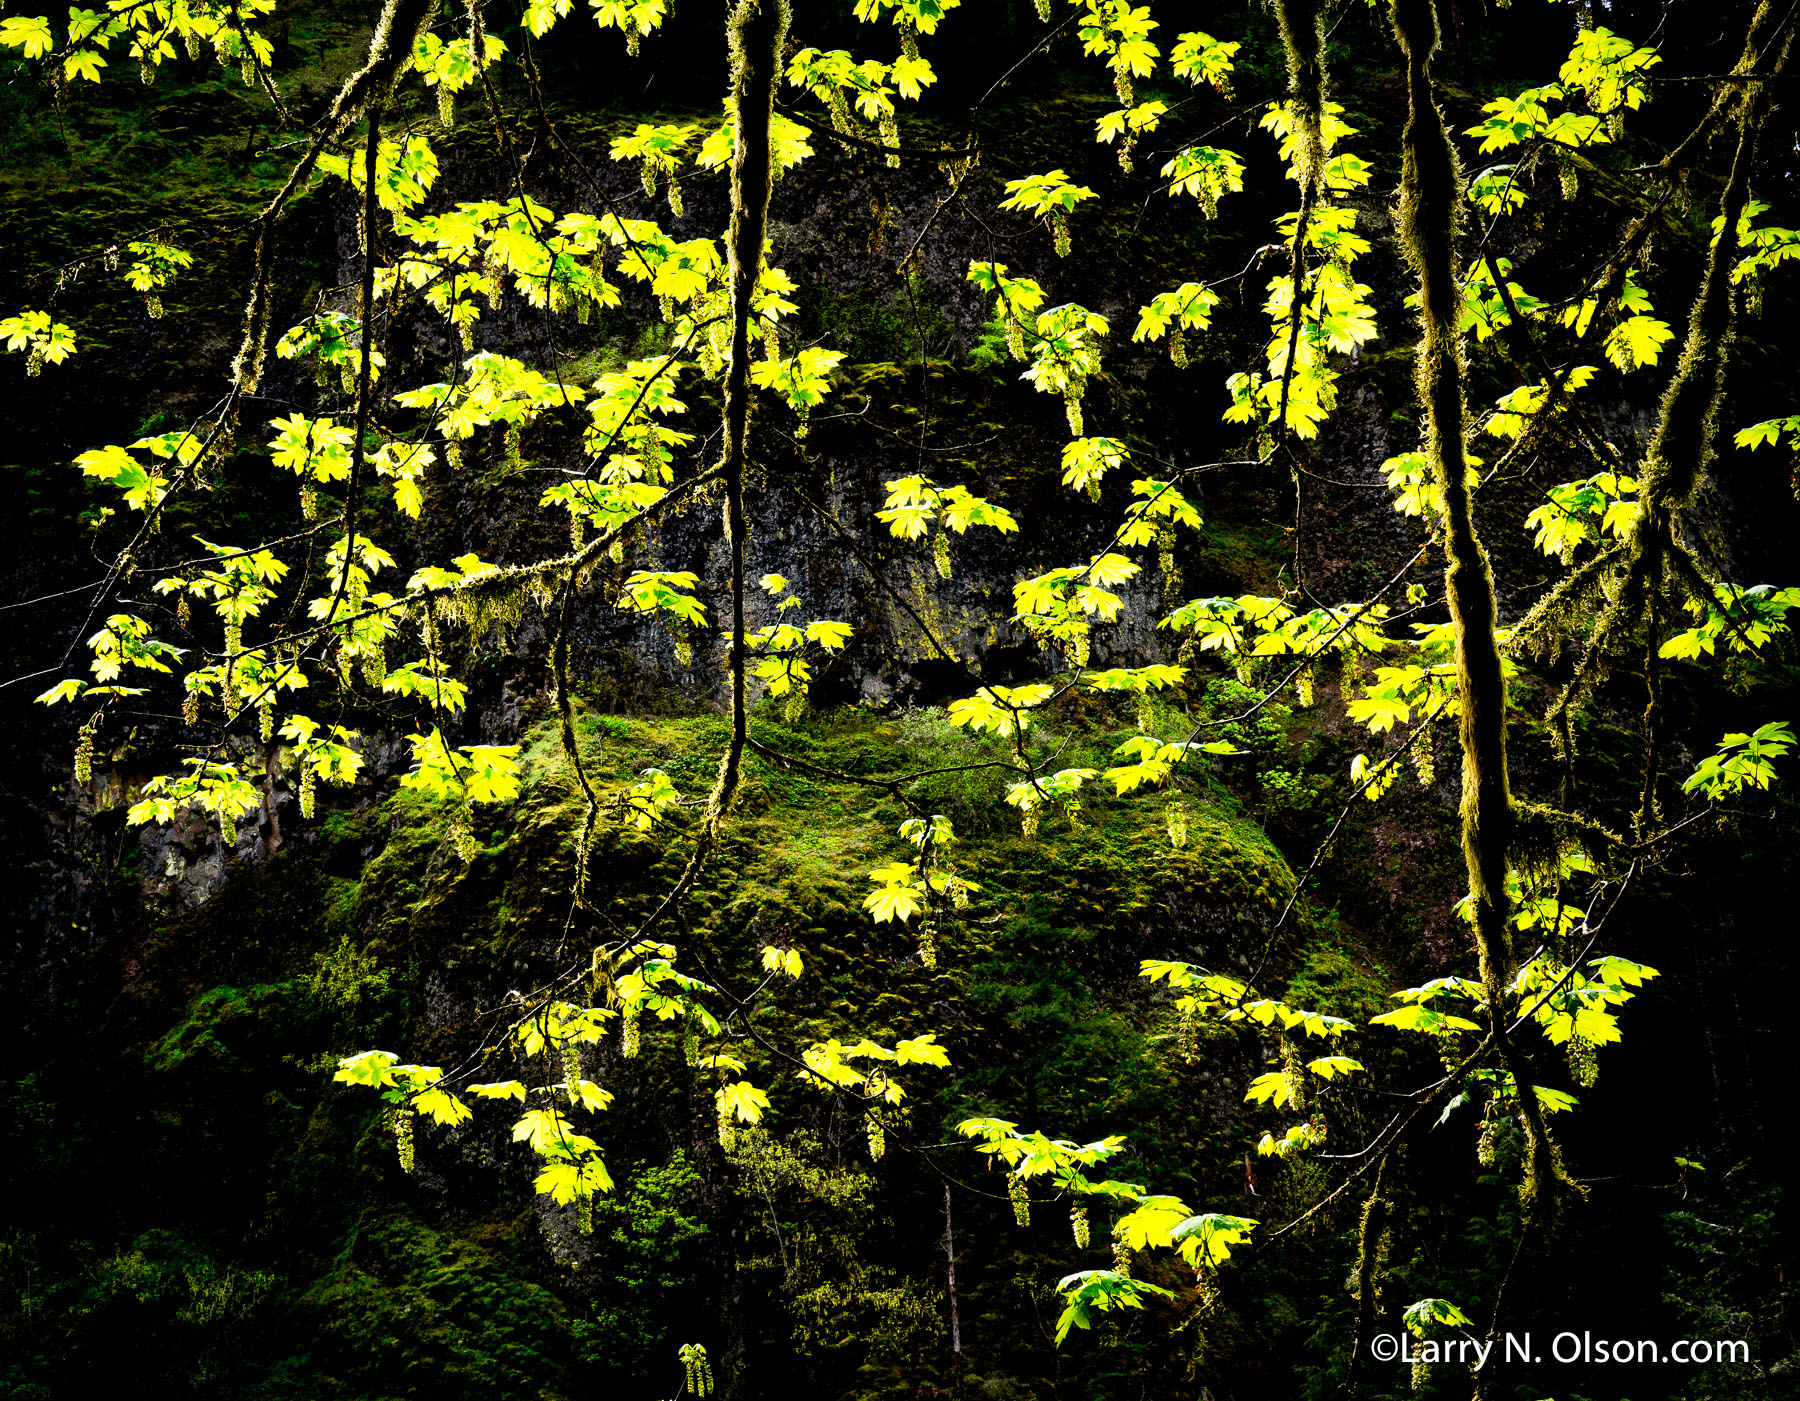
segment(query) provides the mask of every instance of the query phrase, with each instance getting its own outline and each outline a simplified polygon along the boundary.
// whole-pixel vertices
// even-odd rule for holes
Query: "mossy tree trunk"
[[[1503,1068],[1511,1073],[1528,1145],[1521,1199],[1533,1218],[1553,1200],[1557,1184],[1573,1185],[1563,1172],[1532,1085],[1507,1033],[1506,991],[1516,971],[1506,881],[1513,824],[1506,742],[1506,686],[1500,651],[1494,578],[1486,552],[1474,528],[1466,449],[1465,370],[1459,333],[1461,291],[1457,276],[1457,240],[1463,183],[1456,153],[1431,93],[1430,64],[1440,36],[1431,0],[1395,0],[1391,17],[1407,64],[1408,116],[1402,139],[1403,162],[1399,224],[1406,253],[1419,278],[1421,338],[1417,358],[1417,388],[1425,413],[1423,446],[1441,491],[1447,601],[1454,629],[1462,758],[1461,836],[1481,978],[1494,1044]]]

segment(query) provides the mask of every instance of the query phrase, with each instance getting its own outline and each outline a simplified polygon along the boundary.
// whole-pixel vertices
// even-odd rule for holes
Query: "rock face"
[[[933,220],[946,189],[931,171],[892,178],[827,154],[785,177],[776,190],[773,261],[800,280],[797,339],[842,342],[859,355],[800,441],[792,414],[775,404],[759,409],[753,452],[751,575],[777,571],[793,580],[807,616],[848,620],[858,629],[849,654],[822,678],[825,695],[878,701],[935,698],[970,681],[1032,675],[1047,664],[1029,635],[1008,623],[1012,584],[1031,572],[1085,558],[1109,542],[1107,517],[1059,485],[1062,403],[1016,382],[1020,366],[988,353],[967,366],[991,311],[963,277],[971,260],[986,256],[981,227],[965,219]],[[498,441],[475,440],[462,471],[435,482],[424,525],[408,543],[421,559],[445,559],[468,550],[507,563],[557,549],[563,515],[537,508],[536,497],[552,474],[582,469],[575,416],[525,437],[527,473],[495,482]],[[1000,543],[977,530],[952,542],[950,580],[939,579],[927,546],[896,541],[873,517],[886,501],[885,482],[916,473],[968,487],[1015,512],[1025,531]],[[691,666],[676,663],[672,639],[617,615],[612,606],[621,569],[594,579],[575,629],[592,671],[647,669],[655,681],[713,691],[719,672],[719,643],[703,639]],[[694,570],[716,604],[725,553],[717,508],[703,500],[660,521],[632,552],[628,566]],[[1100,647],[1121,660],[1159,656],[1166,650],[1145,617],[1162,581],[1151,570],[1130,585],[1122,626],[1101,631]],[[1118,329],[1114,359],[1120,375],[1141,380],[1150,357],[1127,343],[1132,289],[1065,285],[1058,290],[1106,311]],[[428,378],[458,350],[423,316],[400,334],[395,373]],[[628,309],[613,340],[602,329],[552,354],[592,366],[631,352],[631,317],[648,313],[647,298],[628,286]],[[710,387],[691,373],[682,382],[693,411],[679,426],[697,435],[683,468],[706,466],[714,408]],[[478,343],[514,354],[536,349],[529,317],[510,303],[500,317],[483,319]],[[701,186],[670,232],[688,237],[720,226],[724,212],[715,189]],[[872,240],[851,237],[818,210],[867,207],[873,202],[887,232]],[[1122,432],[1105,384],[1095,386],[1089,432]],[[1048,253],[1041,232],[1001,220],[1000,227],[1024,246],[1014,259]],[[963,198],[981,204],[998,201],[998,181],[977,172],[963,187]],[[934,232],[905,279],[894,263],[928,223]],[[528,623],[519,652],[541,655],[541,635]],[[1107,505],[1129,501],[1129,479],[1110,483]]]
[[[1080,301],[1112,322],[1104,371],[1087,394],[1087,431],[1126,437],[1154,463],[1224,462],[1239,453],[1238,431],[1219,422],[1223,377],[1262,315],[1251,284],[1219,310],[1219,329],[1193,351],[1194,368],[1177,373],[1158,349],[1130,342],[1138,305],[1195,269],[1239,265],[1254,241],[1256,191],[1229,228],[1191,219],[1144,233],[1125,214],[1101,213],[1077,230],[1076,255],[1059,260],[1041,226],[995,212],[1002,176],[1051,137],[1084,136],[1093,114],[1073,98],[1045,104],[1030,126],[990,136],[984,162],[953,191],[936,165],[910,162],[899,171],[818,137],[819,155],[784,177],[775,190],[772,259],[800,282],[794,340],[843,346],[852,358],[803,442],[787,409],[765,405],[756,424],[749,572],[789,576],[805,617],[844,620],[856,629],[849,649],[818,672],[817,703],[937,703],[983,682],[1037,677],[1056,662],[1010,619],[1012,584],[1046,568],[1082,561],[1106,545],[1139,468],[1111,474],[1100,508],[1060,484],[1061,402],[1031,390],[986,324],[991,310],[964,275],[971,261],[997,259],[1043,283],[1051,302]],[[1389,510],[1379,463],[1409,444],[1410,424],[1396,421],[1409,374],[1403,344],[1346,373],[1341,405],[1298,488],[1299,546],[1267,534],[1262,521],[1294,510],[1287,474],[1238,465],[1200,479],[1206,529],[1177,540],[1178,578],[1164,578],[1153,556],[1124,588],[1120,622],[1095,629],[1095,661],[1108,665],[1172,659],[1172,639],[1151,626],[1163,598],[1302,588],[1330,603],[1363,596],[1415,554],[1423,532]],[[577,411],[526,435],[521,469],[508,469],[497,428],[470,442],[461,471],[437,467],[417,526],[387,515],[376,531],[406,571],[468,552],[508,564],[558,551],[566,518],[536,503],[545,485],[583,467]],[[703,499],[649,528],[625,565],[595,574],[573,614],[574,674],[604,705],[644,704],[666,686],[718,698],[724,644],[703,633],[684,664],[669,633],[621,614],[613,604],[627,568],[693,569],[716,618],[725,552],[716,505]],[[651,304],[642,288],[625,282],[626,307],[586,328],[550,324],[511,295],[478,324],[476,346],[584,375],[651,349],[639,336]],[[966,486],[1014,512],[1023,530],[1002,540],[978,529],[950,543],[951,578],[941,579],[926,545],[895,540],[875,519],[889,480],[915,473]],[[474,695],[464,737],[513,741],[546,688],[544,619],[531,608],[511,636],[472,642]],[[604,160],[608,128],[581,131],[583,167],[600,173],[603,190],[533,179],[531,195],[556,211],[602,206],[661,220],[677,238],[717,233],[726,211],[718,178],[690,180],[682,219],[642,197],[633,171]],[[347,302],[358,264],[354,210],[316,194],[295,218],[326,233],[291,239],[290,300],[277,321]],[[145,832],[139,865],[146,893],[180,903],[218,888],[218,843]],[[388,346],[387,383],[397,388],[442,377],[465,352],[437,317],[421,309],[395,323]],[[476,137],[458,133],[430,205],[486,195],[505,174]],[[189,738],[183,728],[151,717],[120,751],[119,763],[153,772]],[[707,465],[716,413],[710,385],[688,374],[685,471]],[[269,361],[269,401],[342,410],[343,398],[320,393],[295,362]],[[58,719],[34,713],[16,754],[21,773],[42,773],[40,753],[60,751]],[[250,862],[277,845],[285,789],[274,783],[263,816],[237,849]],[[11,563],[21,595],[49,586],[55,538]],[[390,780],[404,745],[375,731],[371,780]],[[117,773],[79,803],[85,813],[106,813],[124,795]],[[1106,150],[1074,174],[1104,189],[1116,175]],[[292,483],[264,480],[250,459],[233,469],[279,498]],[[1497,542],[1504,580],[1522,542]],[[752,625],[774,619],[774,600],[758,599]],[[868,215],[846,233],[841,211]],[[1527,558],[1512,575],[1534,581]],[[183,368],[200,381],[213,365]]]

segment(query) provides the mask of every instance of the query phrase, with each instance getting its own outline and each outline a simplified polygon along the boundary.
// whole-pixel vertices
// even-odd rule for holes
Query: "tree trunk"
[[[1419,279],[1421,337],[1416,375],[1419,398],[1425,409],[1424,447],[1442,493],[1447,601],[1454,629],[1462,766],[1461,831],[1481,980],[1501,1066],[1510,1072],[1527,1138],[1527,1159],[1520,1197],[1530,1218],[1550,1204],[1559,1186],[1574,1186],[1563,1172],[1534,1091],[1506,1033],[1507,989],[1515,972],[1506,881],[1513,822],[1506,754],[1506,688],[1498,642],[1495,588],[1488,557],[1474,529],[1465,440],[1464,362],[1457,328],[1461,311],[1455,247],[1463,185],[1456,153],[1431,95],[1429,69],[1439,32],[1430,0],[1395,0],[1392,23],[1406,57],[1409,112],[1403,136],[1402,194],[1399,221],[1405,249]]]

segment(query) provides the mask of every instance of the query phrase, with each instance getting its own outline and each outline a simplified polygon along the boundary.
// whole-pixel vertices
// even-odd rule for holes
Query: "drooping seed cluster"
[[[1115,1272],[1126,1278],[1130,1278],[1133,1252],[1120,1227],[1115,1226],[1112,1239],[1113,1264]]]
[[[1167,828],[1171,847],[1177,850],[1182,849],[1188,842],[1188,820],[1183,796],[1178,792],[1171,792],[1168,800],[1167,811]]]
[[[393,1124],[399,1163],[403,1171],[410,1174],[415,1168],[414,1114],[410,1109],[403,1107],[395,1112]]]
[[[710,1395],[714,1388],[713,1374],[704,1346],[697,1344],[688,1344],[681,1348],[678,1355],[684,1369],[684,1378],[687,1389],[698,1398]]]

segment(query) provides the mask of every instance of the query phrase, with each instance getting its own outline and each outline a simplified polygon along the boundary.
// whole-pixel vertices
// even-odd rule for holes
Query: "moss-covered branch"
[[[1375,1181],[1365,1202],[1359,1224],[1357,1259],[1353,1274],[1356,1305],[1351,1347],[1345,1379],[1345,1392],[1352,1394],[1356,1385],[1360,1359],[1368,1341],[1372,1336],[1379,1310],[1381,1277],[1387,1251],[1389,1222],[1393,1204],[1381,1194],[1384,1168],[1377,1168]]]
[[[1657,654],[1655,618],[1673,609],[1673,597],[1691,592],[1691,582],[1676,565],[1682,517],[1693,504],[1713,455],[1716,410],[1722,398],[1732,327],[1731,275],[1759,137],[1792,44],[1795,16],[1791,9],[1775,24],[1771,5],[1764,3],[1752,18],[1738,72],[1756,78],[1737,91],[1734,155],[1719,205],[1720,233],[1710,244],[1676,369],[1663,396],[1654,433],[1638,475],[1642,507],[1607,579],[1596,572],[1581,593],[1605,582],[1607,597],[1573,678],[1552,706],[1549,718],[1555,730],[1603,678],[1614,657],[1630,652],[1635,637],[1645,656],[1647,699],[1645,714],[1646,759],[1637,823],[1641,840],[1653,820],[1656,773]],[[1576,592],[1565,587],[1553,592],[1525,621],[1534,640],[1571,626]]]
[[[1304,254],[1307,232],[1323,181],[1325,158],[1323,123],[1325,95],[1322,23],[1315,0],[1276,0],[1275,8],[1288,65],[1290,109],[1294,135],[1294,167],[1301,189],[1302,200],[1292,241],[1290,262],[1291,300],[1285,366],[1276,423],[1282,439],[1286,440],[1288,408],[1303,317]],[[1294,481],[1297,511],[1301,488],[1296,471]]]
[[[258,216],[251,285],[245,310],[240,348],[231,372],[236,394],[256,393],[272,325],[273,279],[277,224],[289,201],[305,184],[315,170],[319,156],[371,109],[385,104],[406,70],[416,41],[436,13],[435,0],[387,0],[379,16],[364,66],[348,77],[283,185]]]

